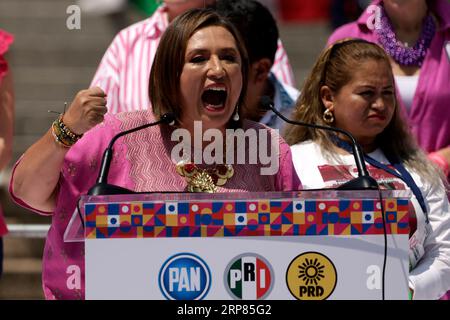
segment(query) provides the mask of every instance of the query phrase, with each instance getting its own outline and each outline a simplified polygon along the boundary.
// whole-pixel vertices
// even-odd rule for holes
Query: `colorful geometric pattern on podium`
[[[247,201],[156,202],[132,202],[101,204],[85,204],[86,226],[86,237],[91,239],[100,238],[182,237],[224,237],[247,236],[340,235],[383,234],[383,225],[379,200],[255,200]],[[387,234],[409,234],[408,213],[408,201],[404,199],[384,199]]]

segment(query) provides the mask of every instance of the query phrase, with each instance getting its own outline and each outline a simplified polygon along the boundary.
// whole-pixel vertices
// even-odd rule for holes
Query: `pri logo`
[[[290,264],[287,271],[286,280],[289,290],[294,297],[300,300],[323,300],[328,298],[335,289],[337,281],[337,274],[334,264],[325,255],[315,252],[307,252],[297,256]]]
[[[256,254],[251,253],[247,253],[235,257],[228,265],[225,271],[224,280],[226,289],[233,298],[238,299],[250,300],[263,299],[268,296],[273,286],[274,280],[274,273],[270,264],[262,257]]]
[[[211,285],[211,273],[206,263],[199,257],[193,254],[187,253],[182,253],[170,257],[163,265],[159,274],[159,283],[160,289],[164,296],[169,300],[202,300],[207,294]]]

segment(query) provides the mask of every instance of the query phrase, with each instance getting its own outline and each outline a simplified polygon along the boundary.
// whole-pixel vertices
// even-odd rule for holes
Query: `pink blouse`
[[[52,224],[46,240],[43,259],[43,282],[45,297],[49,299],[84,299],[84,243],[67,243],[63,241],[64,232],[75,209],[78,198],[94,185],[98,172],[103,152],[111,139],[117,133],[152,121],[153,117],[150,110],[142,111],[107,115],[104,122],[85,134],[83,138],[74,145],[66,155],[58,187],[59,191],[54,212],[42,212],[29,206],[13,194],[11,188],[17,163],[14,168],[11,179],[10,192],[13,198],[18,204],[41,214],[53,215]],[[114,146],[114,155],[107,182],[137,191],[186,191],[186,180],[177,173],[170,156],[172,148],[177,143],[163,137],[169,137],[173,128],[166,126],[156,126],[124,136],[117,140]],[[285,190],[298,190],[301,185],[293,167],[290,149],[281,137],[277,137],[275,131],[257,123],[245,122],[244,129],[251,128],[268,130],[270,136],[274,136],[279,145],[279,168],[277,173],[271,176],[260,175],[261,164],[250,165],[238,164],[234,166],[235,173],[224,186],[218,188],[218,192],[280,191]]]

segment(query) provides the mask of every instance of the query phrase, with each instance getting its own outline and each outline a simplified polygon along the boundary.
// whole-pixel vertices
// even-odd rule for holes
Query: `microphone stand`
[[[175,120],[175,116],[170,113],[162,115],[161,119],[155,122],[150,123],[128,130],[121,132],[113,137],[110,142],[108,148],[105,149],[103,156],[100,170],[98,176],[96,184],[88,190],[88,195],[103,195],[126,194],[131,194],[135,193],[135,192],[119,186],[108,184],[107,181],[109,170],[113,155],[113,146],[116,140],[121,137],[130,133],[163,123],[170,124]]]
[[[360,146],[352,135],[347,131],[337,128],[313,124],[290,120],[274,108],[273,104],[270,98],[266,96],[261,96],[261,104],[264,108],[272,111],[279,117],[286,122],[291,124],[305,126],[311,128],[331,131],[343,134],[350,139],[358,173],[358,177],[347,182],[341,185],[336,189],[340,190],[365,190],[367,189],[378,190],[378,184],[376,180],[369,175],[364,159],[363,153]]]

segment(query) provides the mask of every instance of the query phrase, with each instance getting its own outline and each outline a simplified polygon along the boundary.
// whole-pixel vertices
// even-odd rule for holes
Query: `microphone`
[[[331,131],[343,134],[350,139],[353,152],[353,154],[358,172],[358,177],[343,184],[336,189],[340,190],[362,190],[369,189],[378,190],[378,184],[376,180],[369,175],[364,159],[363,153],[360,146],[352,135],[348,131],[338,128],[306,123],[292,120],[287,118],[274,108],[272,100],[267,96],[262,96],[260,101],[261,105],[264,109],[273,111],[274,113],[284,121],[291,124],[303,126],[316,129]]]
[[[125,194],[131,194],[135,192],[119,186],[108,184],[107,181],[109,170],[113,155],[113,146],[116,140],[121,137],[130,133],[144,129],[153,126],[158,125],[162,123],[171,124],[175,121],[175,116],[171,113],[167,113],[162,115],[160,120],[150,123],[139,126],[135,128],[120,132],[112,138],[108,146],[105,150],[103,156],[100,170],[98,175],[96,184],[88,190],[88,195],[102,195]]]

